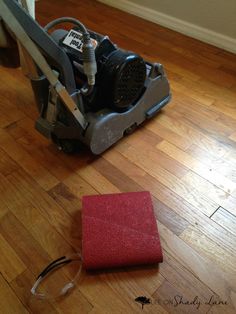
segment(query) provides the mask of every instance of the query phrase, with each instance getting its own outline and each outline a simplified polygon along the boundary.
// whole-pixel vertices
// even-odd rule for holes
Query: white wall
[[[100,2],[106,3],[113,6],[142,17],[162,25],[178,31],[201,40],[215,45],[230,51],[236,52],[236,0],[144,0],[101,0]]]
[[[136,3],[177,18],[197,25],[236,39],[236,0],[148,0],[144,1],[140,0],[131,0],[130,2]]]

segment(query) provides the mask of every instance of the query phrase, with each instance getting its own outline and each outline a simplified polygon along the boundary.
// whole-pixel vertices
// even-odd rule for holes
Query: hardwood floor
[[[236,92],[236,56],[230,53],[91,0],[84,1],[78,0],[41,0],[36,2],[37,18],[42,25],[59,16],[75,16],[91,29],[109,36],[119,46],[139,53],[148,60],[163,63],[169,78],[173,95],[172,101],[159,115],[99,157],[94,157],[87,150],[72,156],[65,155],[34,129],[34,122],[38,114],[29,82],[19,69],[0,68],[0,249],[0,306],[2,314],[19,313],[203,313],[236,313]],[[140,267],[103,272],[83,273],[80,282],[70,295],[63,299],[46,301],[34,299],[29,292],[37,274],[52,260],[65,254],[75,251],[81,247],[81,196],[88,194],[149,190],[152,195],[164,253],[164,263],[158,267]],[[56,273],[47,281],[50,291],[55,292],[76,270],[77,265],[71,265]],[[139,296],[145,296],[152,301],[143,307],[134,300]]]

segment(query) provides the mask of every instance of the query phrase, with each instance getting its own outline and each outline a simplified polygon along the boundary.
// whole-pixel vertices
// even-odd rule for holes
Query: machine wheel
[[[78,141],[71,139],[59,139],[57,145],[59,149],[60,150],[67,154],[72,154],[78,151]]]
[[[134,124],[127,128],[124,132],[125,135],[129,135],[133,133],[136,129],[137,128],[137,124],[135,122]]]

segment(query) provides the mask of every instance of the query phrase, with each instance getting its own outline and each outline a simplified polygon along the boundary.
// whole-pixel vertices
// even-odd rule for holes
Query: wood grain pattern
[[[117,145],[117,148],[124,156],[153,177],[159,182],[180,196],[191,204],[196,207],[201,211],[210,216],[218,208],[217,204],[209,199],[203,195],[201,195],[183,182],[183,181],[175,176],[169,171],[160,166],[155,163],[155,168],[153,165],[155,161],[148,155],[146,151],[140,156],[139,151],[136,147],[131,146],[127,147],[122,143]]]
[[[193,171],[197,173],[202,177],[214,184],[225,191],[226,192],[230,194],[233,194],[236,188],[236,183],[232,182],[226,178],[222,175],[213,170],[212,169],[205,166],[199,162],[194,158],[188,155],[187,153],[180,150],[173,145],[168,143],[167,141],[162,141],[161,143],[157,145],[157,148],[169,155],[180,161],[187,167]]]
[[[192,141],[190,138],[182,137],[178,135],[170,129],[159,123],[157,119],[154,123],[154,121],[150,121],[150,123],[146,124],[145,127],[146,128],[155,134],[156,134],[159,136],[161,136],[161,138],[167,140],[171,143],[184,150],[185,150],[192,146]]]
[[[11,281],[26,269],[26,267],[24,264],[17,255],[15,251],[4,238],[1,234],[0,237],[0,241],[1,251],[0,262],[1,272],[5,279],[9,282]]]
[[[116,148],[107,152],[102,156],[110,161],[112,164],[122,168],[129,177],[136,181],[141,185],[144,190],[149,190],[152,194],[154,196],[182,218],[183,218],[191,224],[194,225],[205,234],[213,239],[225,249],[233,253],[236,241],[236,238],[222,227],[217,224],[212,220],[207,217],[204,213],[193,206],[177,194],[171,191],[163,185],[155,180],[155,178],[147,174],[143,176],[143,171],[130,161],[116,151]],[[232,209],[234,204],[232,203]]]
[[[236,217],[223,208],[221,206],[212,216],[211,218],[216,222],[222,226],[233,234],[236,235]]]
[[[192,250],[188,245],[175,236],[166,228],[159,224],[159,229],[161,234],[163,247],[172,257],[176,259],[186,268],[190,271],[205,284],[211,289],[215,291],[219,295],[225,298],[230,302],[234,304],[234,299],[236,280],[236,273],[234,276],[226,274],[217,267],[213,265],[211,261],[204,257],[199,255],[196,251]]]
[[[22,304],[12,290],[4,279],[2,275],[0,273],[0,286],[1,296],[0,300],[1,312],[4,313],[14,314],[15,313],[23,313],[21,314],[29,313],[29,312]]]
[[[130,145],[134,147],[138,151],[144,151],[146,156],[147,160],[150,160],[157,165],[169,171],[176,176],[180,178],[185,175],[188,171],[188,169],[181,163],[170,157],[166,154],[156,149],[155,150],[155,146],[158,146],[161,141],[161,139],[157,141],[153,141],[150,137],[151,136],[145,136],[150,134],[146,134],[147,132],[148,131],[142,128],[139,130],[131,137],[129,137],[125,138],[123,142],[127,142]],[[144,137],[140,137],[141,134],[145,134]]]
[[[14,292],[17,296],[26,309],[31,313],[39,313],[37,314],[44,313],[59,313],[61,312],[57,309],[56,305],[54,306],[53,302],[52,302],[45,300],[36,299],[32,297],[30,290],[35,281],[35,277],[32,272],[28,269],[27,270],[14,279],[11,283],[11,287]]]
[[[203,194],[207,196],[211,199],[214,199],[216,203],[223,207],[234,215],[236,214],[236,198],[230,195],[224,191],[194,172],[191,171],[181,179],[192,186],[195,186],[198,191]]]
[[[226,271],[235,275],[236,273],[235,265],[236,261],[236,254],[230,253],[211,239],[198,230],[195,226],[189,226],[181,233],[180,238],[182,239],[201,254],[209,258],[213,262],[217,263],[222,269],[222,270]],[[227,263],[225,262],[227,259]]]
[[[232,151],[225,154],[223,159],[218,157],[220,156],[214,155],[209,151],[207,152],[205,151],[199,147],[193,144],[193,145],[186,150],[186,152],[193,156],[200,161],[209,167],[210,167],[223,175],[231,181],[235,183],[236,182],[236,178],[235,155],[234,157]]]
[[[236,214],[236,56],[224,51],[92,0],[42,0],[36,3],[38,21],[43,25],[60,16],[78,17],[88,28],[107,35],[122,48],[137,52],[149,61],[163,63],[171,84],[172,100],[157,116],[146,123],[132,134],[119,142],[101,156],[94,156],[86,149],[75,155],[65,155],[35,130],[34,124],[38,114],[30,84],[19,69],[0,68],[0,246],[1,250],[0,263],[0,301],[1,313],[69,313],[95,314],[126,313],[188,313],[233,314],[236,310],[236,234],[235,230]],[[159,228],[164,255],[164,263],[156,266],[127,268],[90,273],[83,271],[77,286],[67,297],[59,300],[38,300],[32,297],[30,289],[38,273],[53,259],[81,249],[81,200],[83,195],[137,191],[150,190]],[[56,292],[64,283],[72,278],[78,266],[69,265],[51,275],[42,287]],[[198,309],[193,305],[175,305],[173,300],[177,295],[190,302],[197,296],[202,303]],[[139,296],[146,296],[152,303],[143,307],[134,300]],[[216,302],[225,301],[227,305],[204,304],[212,297]]]
[[[193,144],[195,144],[200,147],[206,151],[211,151],[212,154],[216,154],[218,157],[222,157],[230,150],[224,145],[223,145],[204,133],[203,130],[196,130],[194,127],[187,124],[183,117],[180,121],[180,119],[173,118],[168,115],[160,115],[158,122],[160,123],[171,130],[175,132],[179,135],[185,137],[190,138]]]
[[[35,178],[35,179],[42,187],[46,189],[46,190],[51,188],[57,184],[58,180],[42,166],[37,163],[32,157],[30,154],[29,154],[23,149],[21,147],[18,143],[11,138],[11,137],[5,130],[1,129],[0,132],[0,141],[2,149],[16,162],[21,163],[22,168],[28,172],[31,176]]]

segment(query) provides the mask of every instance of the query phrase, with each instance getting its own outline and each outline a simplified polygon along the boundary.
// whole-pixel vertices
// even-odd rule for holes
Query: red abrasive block
[[[161,246],[152,204],[151,196],[149,192],[134,192],[115,194],[84,196],[82,200],[82,243],[83,265],[85,269],[97,269],[137,265],[160,263],[163,259]]]

